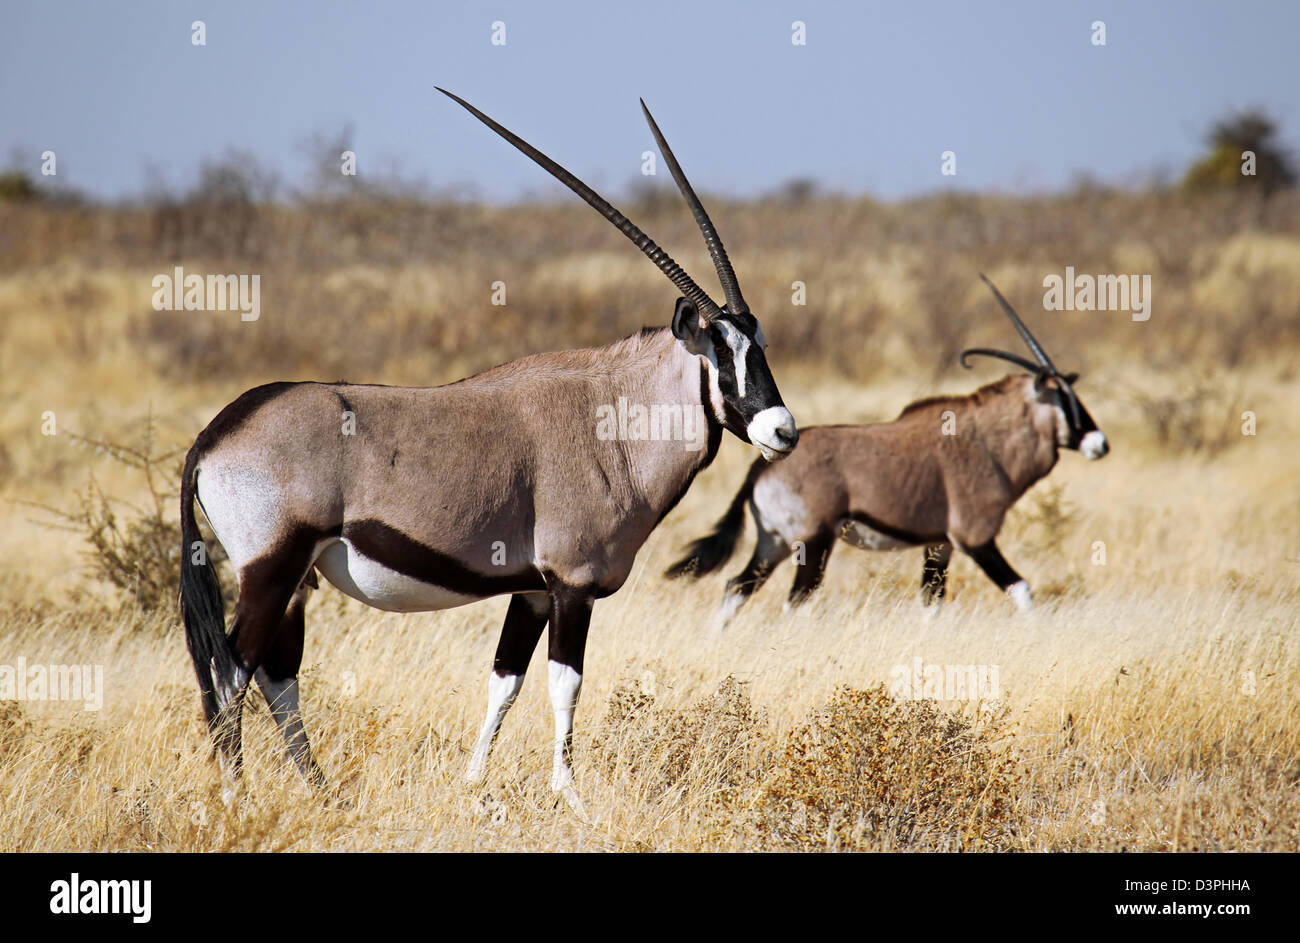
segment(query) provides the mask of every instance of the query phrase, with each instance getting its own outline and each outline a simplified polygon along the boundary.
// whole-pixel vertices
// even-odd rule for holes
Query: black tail
[[[193,661],[200,689],[205,716],[211,728],[220,709],[216,689],[217,683],[228,690],[234,687],[235,665],[225,632],[224,602],[219,582],[197,524],[194,507],[198,450],[195,446],[187,455],[180,492],[182,541],[180,564],[180,597],[187,644]]]
[[[674,579],[688,575],[698,578],[715,571],[724,565],[733,553],[744,526],[744,511],[758,477],[768,464],[764,460],[755,460],[744,483],[734,498],[726,513],[716,524],[712,533],[695,541],[690,545],[686,556],[664,571],[667,578]]]

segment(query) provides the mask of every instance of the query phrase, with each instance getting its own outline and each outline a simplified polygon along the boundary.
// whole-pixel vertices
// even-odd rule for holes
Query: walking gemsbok
[[[581,686],[584,650],[593,603],[621,588],[644,541],[715,455],[723,429],[756,446],[767,461],[789,455],[799,436],[765,361],[763,331],[745,303],[721,240],[643,102],[642,109],[669,169],[702,232],[727,299],[721,308],[654,242],[581,180],[457,96],[445,93],[585,200],[638,246],[681,291],[669,328],[650,328],[601,348],[536,354],[442,387],[407,388],[339,383],[274,383],[249,390],[221,411],[196,440],[187,457],[181,487],[182,537],[181,598],[187,641],[199,681],[206,719],[227,777],[237,779],[241,762],[240,712],[247,685],[255,677],[300,772],[315,785],[324,781],[310,753],[299,710],[297,675],[304,646],[304,605],[317,571],[345,594],[380,609],[403,612],[445,609],[501,594],[512,594],[488,683],[488,709],[467,774],[471,783],[481,780],[499,725],[514,700],[539,637],[549,621],[549,688],[556,719],[552,788],[575,802],[570,756],[573,714]],[[701,437],[610,435],[599,420],[622,401],[701,421]],[[227,636],[219,582],[201,546],[193,505],[196,498],[239,577],[238,604]]]
[[[1011,374],[966,396],[929,397],[906,406],[896,420],[884,424],[810,427],[801,430],[801,445],[791,460],[771,469],[756,463],[712,534],[696,541],[666,575],[698,577],[719,569],[730,557],[744,526],[744,505],[750,506],[758,531],[756,548],[746,568],[730,581],[714,625],[723,628],[743,602],[763,585],[775,566],[798,550],[803,550],[788,603],[796,606],[818,589],[836,538],[865,550],[893,550],[925,546],[921,599],[926,605],[943,599],[952,547],[962,549],[1022,610],[1033,606],[1029,586],[1004,559],[994,541],[1012,504],[1055,466],[1060,448],[1076,449],[1091,461],[1109,453],[1108,442],[1074,392],[1075,373],[1062,375],[1019,317],[988,279],[981,275],[1033,354],[1036,362],[1005,351],[977,348],[961,353],[963,367],[972,354],[999,358],[1027,369],[1031,375]]]

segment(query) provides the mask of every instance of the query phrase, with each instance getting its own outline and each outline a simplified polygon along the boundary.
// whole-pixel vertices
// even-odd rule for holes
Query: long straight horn
[[[566,169],[458,96],[441,88],[436,89],[459,104],[574,192],[629,238],[668,277],[684,296],[695,304],[701,316],[712,321],[721,314],[719,307],[663,249],[595,191]]]
[[[1045,351],[1000,292],[984,274],[980,272],[980,278],[990,289],[1001,307],[1013,323],[1031,351],[1041,364],[1054,374],[1058,372]]]
[[[659,148],[679,189],[691,210],[704,239],[723,288],[729,313],[734,314],[747,314],[749,309],[742,296],[737,279],[721,240],[701,202],[691,186],[643,99],[640,99],[641,107]]]

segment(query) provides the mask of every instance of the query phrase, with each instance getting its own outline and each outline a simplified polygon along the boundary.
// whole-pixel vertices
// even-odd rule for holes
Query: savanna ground
[[[797,614],[782,613],[789,563],[718,640],[705,631],[725,578],[676,585],[658,575],[722,511],[754,453],[732,439],[647,544],[626,587],[596,607],[576,737],[576,771],[586,819],[550,797],[551,717],[541,653],[503,730],[485,792],[462,786],[505,599],[433,615],[383,615],[325,588],[310,604],[303,688],[307,729],[337,793],[324,803],[298,785],[259,697],[246,715],[246,791],[234,809],[223,806],[169,581],[176,566],[176,456],[221,406],[249,386],[275,378],[437,384],[528,352],[606,342],[671,315],[672,288],[587,208],[343,201],[290,206],[180,204],[135,210],[0,206],[0,664],[102,664],[105,690],[98,713],[64,702],[0,701],[0,850],[754,850],[758,849],[1295,850],[1300,846],[1300,592],[1300,374],[1300,205],[1292,193],[1267,201],[1084,190],[1054,198],[950,197],[886,206],[863,200],[789,198],[711,206],[769,339],[772,367],[800,424],[890,419],[915,396],[966,391],[998,374],[991,362],[963,372],[954,357],[966,345],[1018,346],[975,273],[986,270],[1032,325],[1062,368],[1082,370],[1079,391],[1112,442],[1112,455],[1093,464],[1072,453],[1014,509],[999,543],[1036,589],[1037,611],[1019,616],[967,559],[954,560],[948,606],[931,621],[919,611],[919,552],[876,556],[837,546],[824,590]],[[261,272],[262,318],[249,324],[230,312],[153,312],[151,278],[178,263],[189,272]],[[1068,265],[1089,273],[1151,273],[1155,293],[1149,322],[1120,312],[1044,312],[1041,278]],[[998,697],[933,701],[891,697],[890,684],[920,663],[997,667]],[[629,213],[708,286],[710,270],[686,212],[650,193]],[[94,442],[124,444],[158,459],[145,470]],[[508,305],[490,304],[494,280],[507,282]],[[792,281],[807,283],[807,306],[791,305]],[[58,433],[41,434],[49,410]]]

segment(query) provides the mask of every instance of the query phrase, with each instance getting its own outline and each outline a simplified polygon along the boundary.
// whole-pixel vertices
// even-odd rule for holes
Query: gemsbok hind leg
[[[949,543],[927,545],[924,550],[924,559],[921,583],[921,601],[924,606],[936,605],[942,602],[946,594],[946,580],[953,546]]]
[[[221,707],[211,724],[219,760],[228,785],[223,790],[223,801],[231,802],[242,770],[242,706],[248,685],[270,650],[293,597],[313,562],[310,547],[297,552],[272,554],[245,565],[239,575],[239,594],[233,626],[228,641],[232,654],[237,657],[232,678],[221,679],[218,696]]]
[[[718,633],[727,626],[741,606],[764,585],[776,566],[790,555],[790,548],[778,535],[763,528],[760,522],[758,529],[758,538],[753,554],[744,569],[727,583],[724,599],[713,620],[711,630]]]
[[[298,676],[304,648],[305,630],[305,608],[308,597],[317,584],[314,573],[304,579],[293,596],[277,633],[260,667],[254,676],[283,738],[288,756],[304,780],[315,790],[326,786],[324,776],[312,757],[308,738],[301,717]]]
[[[806,540],[803,547],[804,557],[802,562],[797,561],[796,575],[788,597],[786,608],[790,609],[800,606],[820,587],[836,537],[829,528],[818,532]]]
[[[528,665],[541,634],[550,617],[551,603],[545,592],[512,595],[488,683],[488,710],[466,776],[466,782],[472,786],[482,782],[486,774],[486,765],[503,719],[515,700],[523,682]]]
[[[1029,585],[1007,562],[997,547],[993,539],[979,546],[962,548],[981,568],[992,581],[1011,598],[1019,610],[1027,611],[1033,608],[1032,596]]]

